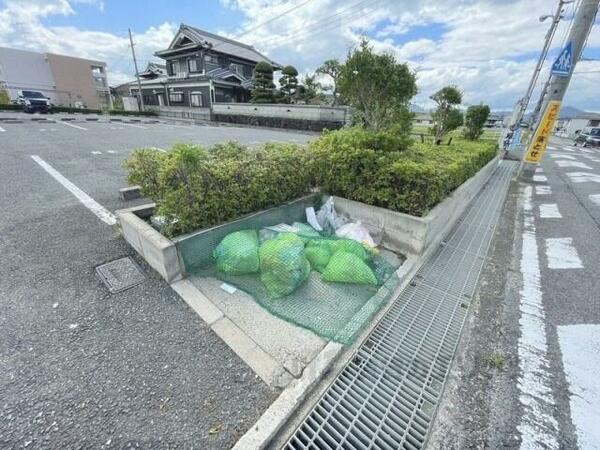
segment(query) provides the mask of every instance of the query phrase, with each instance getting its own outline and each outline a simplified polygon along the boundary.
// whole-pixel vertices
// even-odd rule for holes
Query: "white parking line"
[[[557,148],[553,146],[548,145],[547,148],[549,150],[557,150]]]
[[[533,181],[538,182],[546,182],[548,181],[546,176],[542,175],[534,175],[533,177]]]
[[[6,130],[4,128],[0,127],[0,132],[6,132]]]
[[[600,408],[600,385],[596,379],[600,370],[600,325],[595,324],[559,325],[557,331],[566,378],[569,385],[571,418],[576,430],[578,448],[583,449],[600,449]]]
[[[117,152],[113,150],[108,150],[107,153],[112,154],[116,154]]]
[[[554,159],[563,159],[576,160],[576,158],[574,156],[565,154],[557,153],[555,154],[551,154],[550,157]]]
[[[598,206],[600,206],[600,194],[592,194],[588,196],[591,202]]]
[[[92,151],[91,153],[95,155],[99,155],[103,153],[100,151]]]
[[[535,172],[536,173],[543,173],[544,171],[542,167],[536,167]]]
[[[548,449],[558,449],[557,433],[558,424],[553,414],[555,406],[548,367],[548,350],[545,319],[545,312],[542,298],[540,266],[532,201],[532,186],[526,186],[521,193],[523,208],[523,226],[520,268],[523,283],[520,292],[520,302],[519,306],[521,314],[519,321],[521,332],[518,342],[518,357],[520,373],[518,380],[519,398],[523,411],[518,429],[521,434],[521,449],[534,449],[542,446]]]
[[[166,153],[168,152],[164,149],[156,147],[147,147],[150,149],[159,151],[165,153]]]
[[[570,179],[574,183],[578,183],[591,182],[600,183],[600,175],[592,173],[584,172],[567,172],[566,174]]]
[[[556,160],[555,159],[555,163],[561,168],[568,167],[578,168],[592,170],[592,167],[583,162],[576,161]]]
[[[540,217],[543,218],[562,218],[562,216],[559,211],[558,206],[557,204],[553,203],[551,204],[540,204],[539,207]]]
[[[58,123],[60,123],[66,126],[67,126],[78,129],[85,131],[87,131],[87,128],[82,127],[77,125],[72,124],[65,121],[58,121]]]
[[[548,261],[548,268],[553,269],[576,269],[583,268],[583,265],[573,244],[572,238],[568,237],[566,238],[549,238],[545,240],[546,244],[546,253]]]
[[[139,125],[124,123],[122,123],[122,125],[136,128],[143,129],[147,129],[147,127]]]
[[[536,195],[550,195],[552,192],[550,186],[545,186],[539,185],[541,186],[535,186],[535,191]]]
[[[116,224],[116,217],[109,211],[76,186],[40,157],[36,155],[31,155],[31,158],[58,182],[75,196],[82,204],[96,215],[96,216],[109,225],[113,225]]]

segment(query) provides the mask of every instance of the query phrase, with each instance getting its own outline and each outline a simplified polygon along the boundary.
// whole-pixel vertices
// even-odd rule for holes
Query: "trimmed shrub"
[[[21,111],[23,110],[23,106],[22,105],[14,104],[0,104],[0,110],[4,110]]]
[[[309,155],[306,150],[294,144],[271,143],[255,149],[248,148],[233,141],[208,148],[196,145],[178,144],[165,154],[149,149],[138,149],[125,163],[129,182],[141,185],[143,194],[151,196],[158,206],[157,214],[165,216],[167,225],[163,231],[168,237],[181,234],[223,223],[249,213],[275,206],[307,194],[314,185],[310,170]]]
[[[59,106],[56,106],[52,107],[52,112],[57,112],[55,113],[64,112],[69,113],[92,114],[101,114],[104,112],[103,111],[99,109],[79,108]]]
[[[136,111],[130,111],[115,109],[111,109],[113,110],[108,110],[108,114],[111,115],[137,116],[158,116],[158,112],[154,110]]]
[[[314,155],[314,170],[319,184],[324,192],[368,204],[418,216],[422,216],[444,199],[494,157],[497,151],[496,143],[466,141],[455,138],[450,146],[439,147],[432,144],[414,143],[408,150],[405,140],[392,132],[376,133],[358,129],[345,129],[326,133],[310,145]]]

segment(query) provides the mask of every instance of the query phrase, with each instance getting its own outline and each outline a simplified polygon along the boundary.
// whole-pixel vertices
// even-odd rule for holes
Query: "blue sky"
[[[349,49],[363,36],[368,36],[377,51],[393,53],[399,61],[406,62],[417,72],[419,92],[414,101],[426,107],[431,94],[444,85],[456,83],[464,92],[465,104],[484,102],[496,109],[511,109],[515,102],[525,91],[549,24],[538,21],[540,14],[552,14],[556,0],[201,0],[5,0],[0,0],[0,45],[100,59],[108,63],[110,84],[117,84],[131,79],[134,75],[128,47],[127,28],[131,27],[134,32],[140,66],[155,58],[153,52],[166,47],[182,22],[231,37],[253,30],[242,35],[241,41],[250,44],[280,63],[295,65],[302,75],[313,72],[326,58],[344,59]],[[590,110],[600,110],[597,99],[597,87],[600,80],[600,63],[593,61],[580,64],[564,103]],[[550,59],[556,56],[573,14],[573,7],[568,5],[565,19],[557,32]],[[597,26],[590,36],[585,56],[600,59],[600,38]],[[276,20],[269,20],[293,8],[291,12]],[[540,83],[547,77],[544,71]]]

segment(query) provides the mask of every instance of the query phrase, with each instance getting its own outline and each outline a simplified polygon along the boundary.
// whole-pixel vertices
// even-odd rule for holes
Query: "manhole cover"
[[[141,283],[146,278],[138,265],[129,257],[125,257],[101,265],[96,267],[96,272],[102,281],[107,287],[111,293],[119,292],[128,289]]]

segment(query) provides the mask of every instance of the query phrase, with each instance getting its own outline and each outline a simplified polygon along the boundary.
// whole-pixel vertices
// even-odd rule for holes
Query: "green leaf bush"
[[[136,150],[125,163],[129,183],[141,185],[143,194],[151,197],[157,204],[157,214],[165,217],[167,225],[163,231],[167,236],[173,236],[213,226],[236,218],[245,214],[280,205],[308,193],[314,185],[314,178],[311,173],[310,154],[296,144],[270,143],[257,148],[249,148],[232,141],[207,148],[198,145],[176,144],[167,154],[150,148]]]
[[[323,192],[357,201],[417,216],[423,216],[492,159],[498,153],[494,142],[474,142],[455,138],[451,145],[442,147],[424,143],[410,143],[392,131],[376,133],[357,128],[349,128],[326,133],[310,145],[317,182]]]

